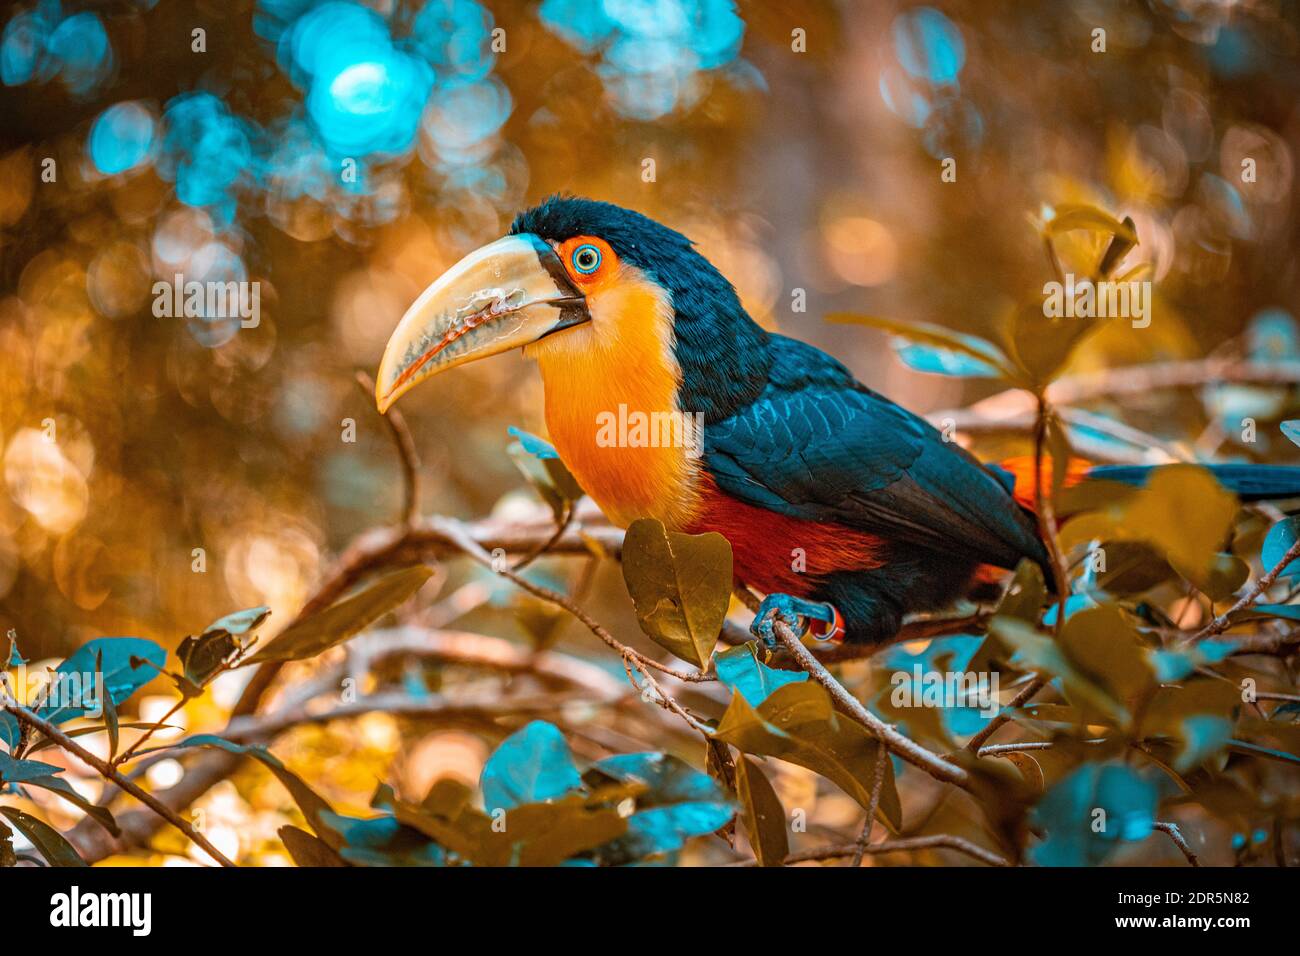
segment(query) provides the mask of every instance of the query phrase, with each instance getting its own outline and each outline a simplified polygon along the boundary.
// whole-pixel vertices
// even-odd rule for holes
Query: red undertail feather
[[[869,570],[883,566],[886,542],[880,537],[841,525],[798,519],[744,503],[724,493],[706,474],[702,479],[700,507],[693,522],[683,530],[697,534],[712,531],[722,534],[732,545],[735,578],[765,593],[782,593],[803,597],[809,596],[821,576],[837,571]]]

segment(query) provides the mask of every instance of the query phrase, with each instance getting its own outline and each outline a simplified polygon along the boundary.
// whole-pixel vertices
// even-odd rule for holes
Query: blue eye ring
[[[574,249],[571,258],[574,269],[582,275],[591,275],[599,269],[602,261],[601,251],[596,245],[585,243]]]

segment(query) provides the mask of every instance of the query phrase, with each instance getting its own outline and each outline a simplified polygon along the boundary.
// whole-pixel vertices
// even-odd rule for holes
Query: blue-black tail
[[[1204,465],[1224,487],[1234,492],[1244,501],[1254,501],[1300,497],[1300,466],[1271,465],[1246,463]],[[1144,486],[1152,473],[1160,465],[1106,465],[1092,467],[1087,473],[1087,478],[1113,481],[1139,487]]]

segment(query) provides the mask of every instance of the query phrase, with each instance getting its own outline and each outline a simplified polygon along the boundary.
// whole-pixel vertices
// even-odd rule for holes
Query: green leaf
[[[213,622],[198,636],[187,636],[175,651],[182,665],[183,681],[178,681],[181,691],[187,698],[197,696],[206,685],[229,666],[236,656],[248,645],[249,641],[242,638],[260,626],[271,614],[270,607],[260,606],[234,612]]]
[[[419,807],[396,800],[392,806],[396,819],[403,825],[423,834],[459,857],[478,866],[553,866],[618,838],[627,831],[627,823],[614,806],[607,806],[601,794],[570,793],[549,802],[523,804],[504,811],[498,827],[493,820],[445,788],[439,800],[427,798]]]
[[[1117,540],[1104,542],[1100,549],[1105,561],[1105,569],[1096,572],[1095,584],[1108,594],[1119,597],[1127,597],[1139,595],[1173,578],[1175,573],[1161,554],[1146,542]]]
[[[325,842],[301,829],[290,825],[279,827],[277,833],[297,867],[328,868],[346,867],[348,864]]]
[[[317,793],[264,747],[253,745],[242,745],[211,734],[199,734],[170,745],[138,751],[138,755],[175,749],[187,749],[203,747],[214,747],[234,754],[252,757],[267,767],[288,791],[305,818],[319,837],[333,849],[338,850],[343,846],[343,838],[324,822],[326,813],[332,813],[332,809],[326,800]]]
[[[1199,667],[1224,660],[1237,649],[1236,641],[1219,641],[1208,639],[1181,647],[1151,648],[1146,651],[1156,678],[1161,684],[1185,679]]]
[[[116,757],[119,743],[119,721],[116,707],[110,694],[106,693],[101,703],[103,712],[104,724],[108,739],[109,747],[109,758],[110,762]],[[97,657],[97,668],[102,670],[102,651]]]
[[[1095,683],[1106,688],[1114,698],[1125,701],[1135,697],[1153,685],[1153,675],[1140,637],[1118,608],[1111,606],[1083,609],[1066,619],[1061,631],[1060,643],[1073,663]]]
[[[1201,764],[1227,744],[1236,711],[1241,702],[1240,691],[1233,683],[1210,678],[1191,677],[1180,684],[1166,684],[1158,687],[1142,717],[1142,732],[1148,736],[1169,738],[1177,747],[1178,754],[1173,766],[1181,773]]]
[[[1128,218],[1122,221],[1095,207],[1079,204],[1068,204],[1054,208],[1052,216],[1043,226],[1044,235],[1054,237],[1070,231],[1083,229],[1098,232],[1108,233],[1135,245],[1138,239],[1134,225]]]
[[[877,739],[866,728],[834,710],[829,695],[820,685],[809,682],[785,685],[774,692],[756,709],[741,694],[734,695],[715,732],[717,738],[749,754],[775,757],[810,769],[832,781],[866,809],[870,804],[877,754]],[[882,820],[896,833],[901,826],[901,807],[893,777],[892,762],[886,761],[886,778],[883,785],[879,809]]]
[[[721,534],[690,535],[667,531],[656,519],[639,519],[630,526],[624,539],[622,570],[642,630],[664,649],[701,668],[714,648],[729,606],[733,583],[731,547]]]
[[[115,837],[120,836],[120,829],[109,810],[99,806],[88,800],[72,787],[67,781],[60,777],[49,775],[29,778],[23,782],[23,786],[33,786],[48,790],[80,808],[85,814],[93,819]]]
[[[205,685],[220,674],[241,649],[241,644],[235,636],[225,630],[209,631],[202,635],[185,637],[175,652],[182,666],[183,681],[178,683],[183,694],[187,697],[197,696]]]
[[[1061,645],[1021,621],[1011,619],[995,618],[990,624],[990,632],[994,634],[1007,646],[1016,651],[1015,663],[1024,668],[1060,677],[1072,703],[1089,708],[1104,716],[1117,716],[1124,721],[1128,720],[1129,712],[1123,705],[1076,667]],[[1067,617],[1066,623],[1079,614],[1084,612],[1080,611]]]
[[[999,337],[1017,369],[1009,378],[1022,385],[1041,386],[1051,382],[1067,363],[1077,346],[1101,326],[1096,319],[1048,316],[1044,300],[1036,299],[1005,314],[998,322]]]
[[[432,570],[425,565],[417,565],[388,574],[373,581],[356,593],[287,628],[258,653],[247,659],[244,663],[299,660],[313,657],[345,641],[413,596],[432,574]]]
[[[12,831],[4,822],[0,820],[0,869],[17,866],[17,858],[12,843]]]
[[[737,791],[742,806],[742,817],[750,843],[760,866],[781,866],[789,852],[788,833],[784,809],[770,782],[755,762],[743,756],[735,762]]]
[[[518,441],[507,448],[507,452],[525,478],[533,486],[552,509],[558,522],[562,516],[565,505],[581,498],[584,492],[551,445],[542,439],[521,429],[511,426],[508,430]]]
[[[1203,590],[1209,589],[1216,556],[1225,540],[1239,506],[1236,497],[1221,487],[1208,470],[1192,465],[1169,465],[1154,470],[1146,486],[1139,491],[1125,510],[1125,537],[1141,538],[1153,543],[1181,573]]]
[[[1032,625],[1038,622],[1042,608],[1048,598],[1042,569],[1035,561],[1025,558],[1017,565],[1014,576],[1003,594],[996,610],[997,615],[1020,619]]]
[[[775,690],[786,684],[804,682],[809,678],[805,671],[788,671],[771,668],[758,659],[757,642],[751,641],[715,655],[714,660],[718,680],[734,692],[742,694],[751,705],[758,706]]]
[[[40,852],[52,867],[84,867],[88,866],[75,849],[60,833],[42,821],[13,807],[0,806],[0,811]]]
[[[124,722],[119,721],[119,728],[146,730],[183,729],[174,725],[166,724],[158,724],[146,721]],[[107,727],[95,725],[63,730],[62,733],[71,738],[75,738],[91,734],[107,732]],[[29,757],[40,751],[58,746],[56,741],[46,738],[38,741],[25,751],[25,755]]]

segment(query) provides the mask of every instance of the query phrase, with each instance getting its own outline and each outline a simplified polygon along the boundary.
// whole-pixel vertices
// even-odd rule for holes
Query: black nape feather
[[[610,203],[583,198],[555,195],[514,218],[509,234],[529,233],[557,243],[584,234],[605,240],[621,259],[632,264],[669,292],[674,310],[675,351],[683,378],[679,400],[682,411],[703,413],[706,424],[726,417],[760,393],[771,365],[767,333],[746,313],[731,283],[699,252],[688,237],[641,214]]]

